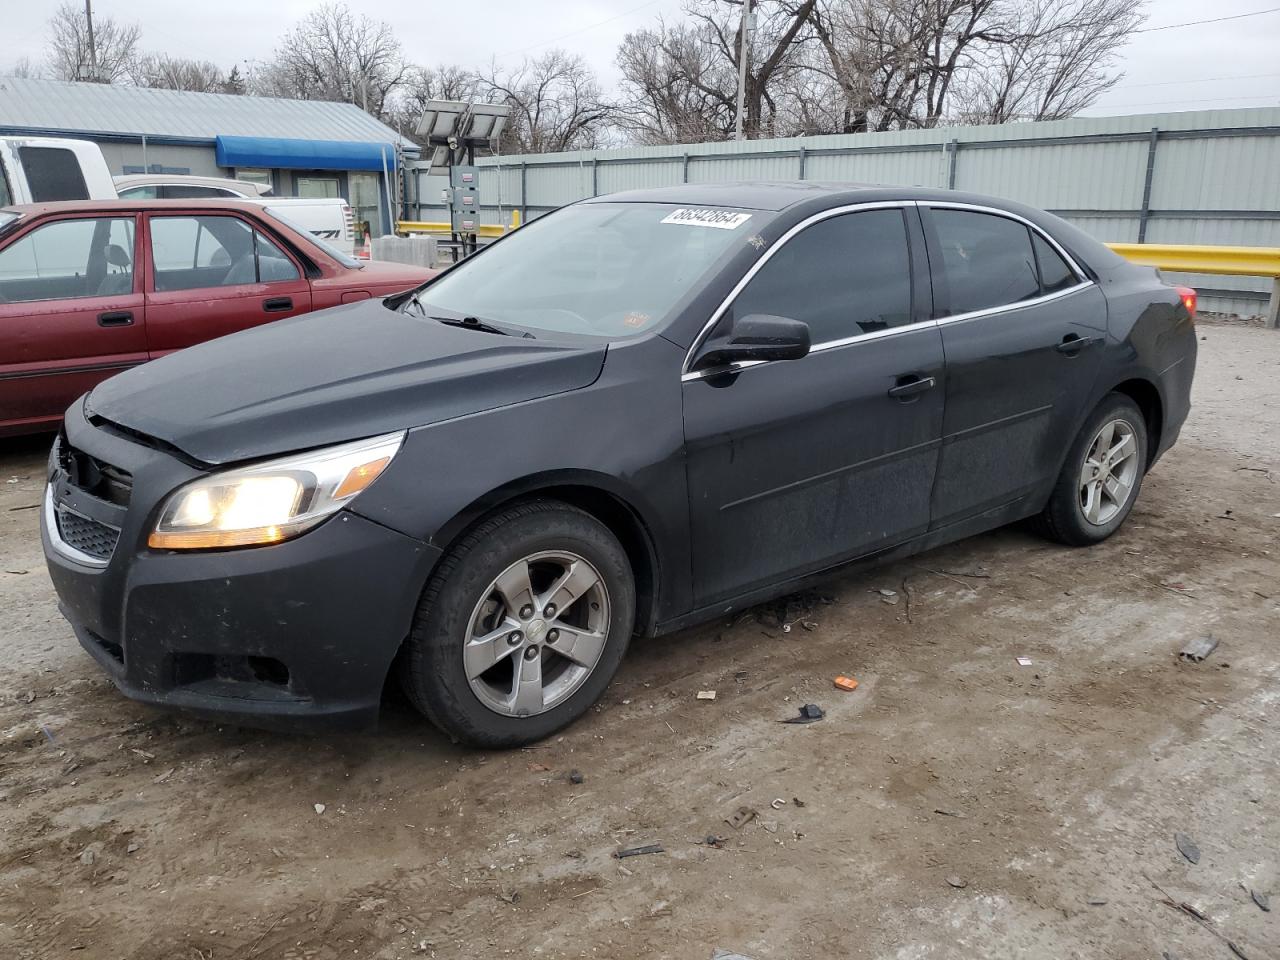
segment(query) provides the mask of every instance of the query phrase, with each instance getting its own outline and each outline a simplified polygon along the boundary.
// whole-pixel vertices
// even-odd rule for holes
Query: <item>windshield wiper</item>
[[[512,335],[507,331],[485,322],[474,316],[466,316],[461,318],[429,315],[430,318],[447,325],[461,327],[481,332],[507,336]]]

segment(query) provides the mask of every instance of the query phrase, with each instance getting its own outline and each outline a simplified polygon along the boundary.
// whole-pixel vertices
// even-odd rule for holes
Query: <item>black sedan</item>
[[[1062,544],[1089,545],[1113,534],[1131,511],[1145,473],[1174,442],[1187,413],[1195,361],[1194,296],[1123,260],[1067,222],[1018,204],[944,191],[798,183],[681,186],[582,201],[531,223],[407,295],[335,308],[212,341],[110,379],[72,406],[50,459],[42,539],[62,608],[81,642],[129,697],[253,724],[375,720],[386,679],[394,672],[420,710],[453,738],[480,746],[513,746],[545,737],[584,712],[606,687],[633,636],[666,633],[777,596],[850,561],[892,559],[1027,517]]]

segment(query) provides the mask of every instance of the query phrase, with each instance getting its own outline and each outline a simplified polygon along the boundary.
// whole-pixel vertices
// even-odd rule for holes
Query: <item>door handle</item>
[[[277,297],[264,300],[263,305],[264,312],[279,312],[293,310],[293,301],[291,297]]]
[[[1065,336],[1054,348],[1059,352],[1068,355],[1074,355],[1089,347],[1101,342],[1101,337],[1083,337],[1073,333]]]
[[[103,327],[123,326],[132,325],[134,318],[132,312],[128,311],[116,311],[114,312],[104,312],[99,314],[97,318],[98,324]]]
[[[915,375],[900,376],[896,385],[887,391],[889,397],[909,402],[920,394],[933,388],[936,384],[936,379],[932,377],[922,378]]]

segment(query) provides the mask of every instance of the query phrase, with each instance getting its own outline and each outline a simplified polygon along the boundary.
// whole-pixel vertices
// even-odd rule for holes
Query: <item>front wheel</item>
[[[1073,546],[1089,545],[1107,539],[1121,526],[1133,507],[1140,490],[1147,462],[1148,439],[1145,418],[1133,400],[1123,394],[1113,393],[1107,395],[1085,423],[1073,444],[1045,509],[1035,520],[1039,530],[1051,539]]]
[[[411,700],[433,723],[456,740],[479,747],[515,747],[544,738],[583,714],[605,690],[624,654],[634,625],[635,587],[626,552],[609,529],[587,513],[557,501],[535,501],[507,508],[479,524],[448,552],[426,588],[401,664],[401,680]]]

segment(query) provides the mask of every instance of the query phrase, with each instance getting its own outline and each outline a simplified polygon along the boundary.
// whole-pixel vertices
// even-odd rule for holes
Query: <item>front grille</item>
[[[64,436],[59,435],[56,442],[56,462],[71,484],[93,496],[119,506],[128,506],[132,488],[132,476],[130,472],[105,462],[73,447]]]
[[[68,546],[96,559],[105,561],[111,558],[119,537],[119,530],[101,522],[85,517],[66,509],[56,509],[59,536]]]

